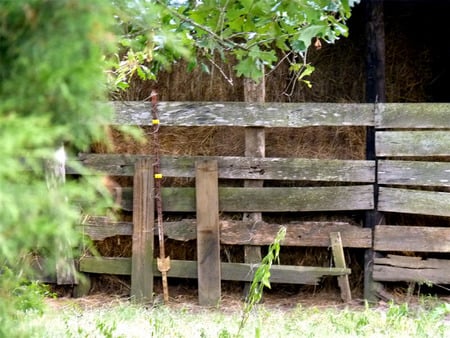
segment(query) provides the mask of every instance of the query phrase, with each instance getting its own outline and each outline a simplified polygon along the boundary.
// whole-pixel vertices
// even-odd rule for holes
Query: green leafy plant
[[[247,322],[252,311],[255,305],[261,301],[264,287],[271,288],[270,279],[271,274],[270,270],[274,261],[278,261],[281,247],[281,243],[284,239],[286,234],[286,228],[281,226],[273,242],[269,247],[266,256],[262,259],[261,263],[256,270],[247,296],[245,300],[245,306],[242,315],[237,335],[238,337]]]
[[[103,126],[112,120],[112,109],[100,101],[107,101],[107,94],[104,55],[109,53],[115,38],[111,30],[113,14],[110,1],[104,0],[56,1],[36,0],[0,1],[0,101],[0,156],[2,162],[0,172],[0,336],[14,337],[17,333],[16,326],[25,310],[36,306],[39,299],[35,283],[24,284],[23,279],[30,276],[25,258],[31,252],[43,252],[55,267],[63,248],[76,247],[82,238],[75,227],[80,218],[78,201],[85,200],[84,207],[93,209],[105,203],[98,198],[97,188],[83,180],[68,182],[57,189],[46,184],[45,164],[54,159],[55,151],[65,142],[79,150],[87,149],[92,142],[105,139]]]
[[[115,56],[112,74],[116,75],[116,84],[120,88],[127,88],[130,77],[136,74],[143,79],[154,79],[160,69],[167,68],[181,58],[186,58],[189,62],[188,70],[199,66],[208,73],[213,66],[232,84],[232,76],[226,74],[215,60],[219,57],[224,63],[233,61],[236,75],[258,81],[265,75],[265,69],[271,70],[286,61],[296,80],[301,81],[310,86],[307,78],[315,68],[307,62],[308,49],[314,43],[317,49],[324,43],[333,43],[340,38],[348,35],[347,21],[351,14],[351,9],[359,0],[227,0],[183,1],[151,0],[114,0],[118,20],[123,51]]]

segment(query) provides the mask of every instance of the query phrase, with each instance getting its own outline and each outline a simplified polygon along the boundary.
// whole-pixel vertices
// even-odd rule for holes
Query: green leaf
[[[304,48],[306,48],[302,50],[300,49],[296,50],[301,52],[306,50],[310,45],[311,44],[311,40],[315,37],[320,37],[324,35],[324,34],[327,30],[327,25],[323,24],[321,25],[311,25],[305,28],[301,29],[298,35],[298,40],[299,40],[304,43]]]
[[[241,59],[235,67],[237,74],[237,76],[243,76],[247,78],[250,78],[256,81],[260,80],[264,74],[262,70],[262,62],[249,57],[247,57],[242,60]]]

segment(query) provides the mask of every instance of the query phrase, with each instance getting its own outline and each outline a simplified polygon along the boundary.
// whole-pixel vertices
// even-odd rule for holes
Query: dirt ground
[[[296,286],[275,284],[272,289],[265,289],[263,302],[265,308],[284,311],[294,310],[298,305],[304,307],[364,310],[365,302],[360,294],[354,295],[351,302],[342,302],[338,289],[320,289],[315,291],[313,286]],[[47,303],[51,308],[61,309],[70,304],[71,306],[75,304],[82,309],[93,309],[130,301],[126,286],[115,293],[111,293],[111,289],[105,288],[108,292],[100,290],[92,292],[87,296],[80,298],[72,298],[66,290],[59,289],[55,290],[58,297],[47,299]],[[178,309],[189,310],[193,312],[205,309],[198,304],[198,295],[196,286],[191,283],[172,283],[169,287],[169,302],[165,305],[174,310]],[[224,312],[233,313],[241,311],[243,307],[243,289],[239,283],[233,284],[223,284],[222,295],[219,308]],[[407,290],[403,288],[392,288],[388,290],[393,297],[393,301],[399,304],[407,302],[412,306],[419,305],[421,297],[418,292],[408,295]],[[155,296],[153,305],[163,304],[162,289],[161,284],[155,281]],[[371,306],[378,308],[388,308],[388,301],[380,300]],[[438,295],[439,301],[450,302],[450,293]]]

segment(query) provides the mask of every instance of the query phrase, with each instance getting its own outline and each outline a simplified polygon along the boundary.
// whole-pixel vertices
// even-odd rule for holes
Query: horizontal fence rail
[[[450,187],[450,162],[434,162],[412,161],[379,160],[377,173],[378,175],[378,183],[384,185],[402,185],[422,187]]]
[[[219,103],[209,102],[159,102],[158,107],[160,114],[160,122],[162,126],[221,126],[244,127],[287,127],[294,128],[310,126],[368,126],[374,124],[373,105],[367,104],[307,103],[258,103],[230,102]],[[116,112],[115,124],[122,125],[137,125],[144,126],[152,124],[151,110],[149,102],[140,102],[130,101],[120,102],[116,101],[112,103]]]
[[[243,179],[247,180],[256,179],[261,180],[318,181],[373,183],[375,179],[375,161],[353,160],[331,160],[296,158],[267,158],[224,156],[161,156],[161,169],[164,177],[195,178],[195,162],[202,160],[217,160],[219,169],[218,176],[222,179]],[[148,156],[140,155],[97,154],[80,154],[78,161],[85,166],[112,176],[134,176],[134,165],[137,159]],[[74,169],[69,168],[68,173],[77,173]]]
[[[359,185],[354,186],[310,187],[288,187],[284,188],[274,187],[255,188],[249,187],[219,187],[219,212],[279,212],[324,211],[363,210],[369,210],[374,208],[373,197],[373,185]],[[163,210],[170,212],[196,212],[196,188],[180,188],[170,187],[162,188]],[[133,210],[132,202],[133,190],[124,188],[123,190],[122,207],[126,210]]]
[[[261,221],[256,224],[250,221],[228,220],[220,220],[220,240],[222,244],[233,245],[251,245],[262,246],[271,244],[281,226],[286,227],[286,236],[281,245],[286,246],[321,247],[330,247],[330,232],[341,232],[342,242],[343,247],[362,248],[372,248],[372,230],[345,222],[310,221],[272,224]],[[133,222],[115,221],[111,220],[106,217],[95,217],[89,216],[80,227],[80,231],[87,235],[93,240],[103,240],[108,237],[119,236],[132,236]],[[164,222],[164,230],[166,238],[185,242],[196,239],[196,219],[184,219],[180,221]],[[155,235],[158,233],[155,228]]]

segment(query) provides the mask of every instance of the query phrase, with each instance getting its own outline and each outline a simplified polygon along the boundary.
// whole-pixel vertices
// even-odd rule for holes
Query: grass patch
[[[299,304],[296,308],[284,311],[260,305],[255,305],[245,326],[239,330],[243,307],[235,311],[230,311],[225,308],[214,308],[186,307],[176,308],[164,305],[146,308],[124,301],[118,301],[98,307],[84,308],[74,301],[56,308],[48,308],[45,312],[28,310],[17,332],[19,336],[30,337],[163,337],[236,337],[239,331],[239,337],[374,337],[450,337],[450,304],[434,298],[422,298],[418,305],[398,304],[391,303],[384,307],[372,308],[368,306],[355,309],[339,309],[327,307],[303,307]]]

